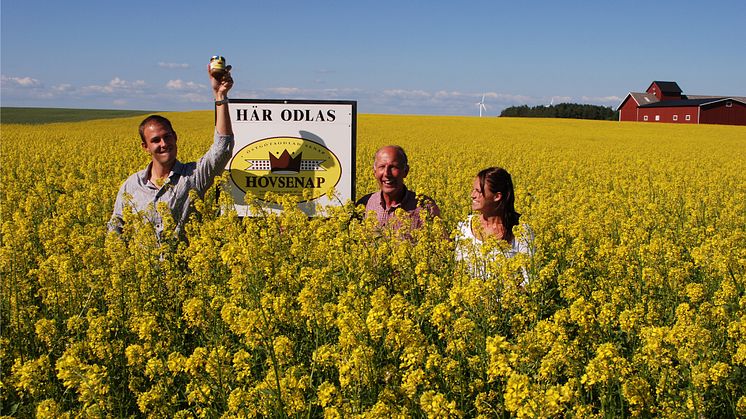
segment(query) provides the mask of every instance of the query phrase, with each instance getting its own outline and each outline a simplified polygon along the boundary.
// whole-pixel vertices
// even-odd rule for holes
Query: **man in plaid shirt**
[[[381,147],[375,154],[373,166],[373,172],[379,186],[379,191],[366,195],[357,201],[356,205],[364,205],[367,217],[375,214],[381,227],[388,226],[395,229],[400,226],[400,220],[396,220],[395,213],[397,209],[401,209],[407,213],[410,220],[412,229],[422,227],[422,211],[426,211],[428,217],[440,216],[440,211],[436,203],[429,197],[417,194],[406,187],[404,180],[409,171],[408,159],[402,147],[395,145]]]

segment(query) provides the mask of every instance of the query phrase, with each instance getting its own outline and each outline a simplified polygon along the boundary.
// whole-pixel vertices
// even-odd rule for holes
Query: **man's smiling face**
[[[392,196],[398,196],[404,189],[404,179],[408,173],[409,166],[395,147],[384,147],[376,153],[374,164],[374,175],[382,192],[387,195]]]
[[[143,149],[152,157],[153,161],[158,163],[163,166],[170,169],[173,165],[176,159],[177,151],[177,136],[175,132],[159,123],[151,123],[146,126],[143,131],[144,140],[142,144]]]

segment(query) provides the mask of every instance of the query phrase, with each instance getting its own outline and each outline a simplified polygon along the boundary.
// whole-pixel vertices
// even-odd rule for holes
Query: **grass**
[[[21,124],[41,124],[61,122],[74,122],[98,119],[105,119],[120,118],[153,113],[152,111],[136,110],[113,110],[91,109],[44,108],[20,107],[2,107],[0,110],[0,121],[4,124],[8,123]]]

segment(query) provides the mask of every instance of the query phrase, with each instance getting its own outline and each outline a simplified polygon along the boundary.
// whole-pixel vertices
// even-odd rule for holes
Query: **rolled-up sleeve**
[[[195,188],[200,195],[202,194],[211,186],[214,179],[226,165],[232,156],[234,144],[234,135],[221,135],[216,131],[214,135],[214,141],[207,153],[198,161],[195,174]]]

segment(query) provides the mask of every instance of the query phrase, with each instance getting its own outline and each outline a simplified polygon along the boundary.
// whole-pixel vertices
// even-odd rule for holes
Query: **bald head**
[[[376,152],[373,167],[373,172],[376,179],[387,203],[394,202],[398,202],[402,199],[405,188],[404,179],[407,175],[409,169],[405,152],[400,146],[386,146],[381,148]]]
[[[374,169],[377,162],[380,158],[382,154],[396,155],[398,161],[402,166],[402,168],[408,169],[408,159],[406,154],[404,150],[401,146],[395,145],[388,145],[378,149],[374,156]]]

